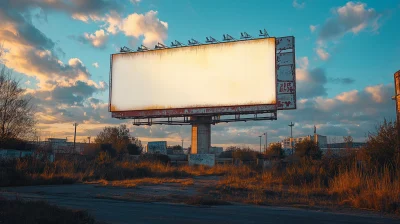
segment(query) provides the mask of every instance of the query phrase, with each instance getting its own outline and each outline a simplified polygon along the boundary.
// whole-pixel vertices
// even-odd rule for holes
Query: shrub
[[[286,157],[285,156],[284,149],[283,151],[282,147],[280,143],[274,143],[276,144],[272,144],[269,148],[266,154],[272,156],[282,158]]]
[[[399,155],[396,152],[398,148],[397,132],[396,127],[396,122],[387,122],[385,119],[383,123],[376,128],[376,133],[369,134],[367,143],[365,147],[364,146],[366,156],[370,166],[373,167],[381,168],[387,165],[393,168],[395,167]]]
[[[322,152],[319,147],[318,144],[311,140],[306,139],[301,142],[297,143],[295,146],[295,154],[300,157],[307,157],[313,159],[321,159],[322,155]]]
[[[243,161],[256,160],[259,153],[247,147],[242,147],[230,146],[232,147],[228,147],[227,150],[222,153],[221,152],[220,158],[229,158],[238,159]]]
[[[140,155],[139,160],[139,161],[148,162],[152,162],[157,163],[162,162],[160,163],[166,164],[170,163],[170,159],[169,156],[161,154],[156,154],[157,153],[153,154],[144,154]]]

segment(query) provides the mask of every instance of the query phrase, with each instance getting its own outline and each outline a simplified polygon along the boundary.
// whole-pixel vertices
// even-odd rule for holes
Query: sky
[[[237,37],[244,31],[256,37],[259,29],[266,29],[270,36],[296,36],[297,110],[278,111],[278,121],[239,122],[212,126],[212,145],[226,147],[232,145],[258,147],[260,134],[268,132],[268,142],[278,141],[290,135],[289,123],[294,122],[293,133],[294,137],[312,134],[315,125],[319,134],[328,136],[328,141],[341,142],[344,136],[351,135],[357,141],[365,141],[368,134],[376,131],[376,126],[385,119],[395,120],[395,103],[390,98],[394,94],[393,75],[399,68],[400,42],[398,24],[400,20],[400,1],[353,1],[329,0],[325,1],[307,0],[258,1],[226,0],[119,0],[115,1],[97,0],[1,0],[0,5],[0,43],[5,53],[0,61],[23,83],[27,95],[31,96],[36,110],[37,130],[42,140],[49,137],[73,138],[74,130],[73,123],[78,122],[77,141],[84,141],[90,136],[94,137],[106,126],[125,124],[130,128],[131,134],[144,142],[164,140],[170,145],[179,144],[183,138],[185,147],[190,146],[190,126],[133,126],[131,120],[114,120],[108,110],[110,56],[124,46],[134,49],[141,45],[152,47],[158,42],[167,44],[176,39],[185,43],[192,38],[204,42],[206,35],[221,40],[224,33]]]

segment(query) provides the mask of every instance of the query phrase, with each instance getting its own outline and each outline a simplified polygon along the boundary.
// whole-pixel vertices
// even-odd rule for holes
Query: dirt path
[[[175,183],[169,184],[140,186],[133,188],[107,187],[90,184],[14,187],[0,188],[0,196],[12,199],[19,198],[29,200],[45,200],[56,205],[80,209],[86,209],[95,216],[97,220],[112,223],[186,223],[308,223],[400,223],[400,220],[372,214],[359,213],[355,214],[345,214],[302,209],[246,205],[240,204],[213,206],[191,206],[183,204],[173,204],[164,202],[179,202],[186,198],[194,197],[206,194],[209,189],[215,189],[219,177],[196,177],[193,185],[183,187]]]

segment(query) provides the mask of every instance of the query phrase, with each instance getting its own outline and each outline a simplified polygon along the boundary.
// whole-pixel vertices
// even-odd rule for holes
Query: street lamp
[[[291,136],[290,139],[289,143],[290,141],[291,151],[293,155],[293,147],[292,140],[293,138],[292,133],[292,129],[294,125],[292,122],[288,125],[290,127],[291,133],[290,132]]]
[[[261,135],[257,137],[261,138],[260,139],[260,154],[261,152],[261,139],[262,135]]]
[[[266,152],[268,147],[267,142],[267,132],[263,133],[264,136],[265,134],[265,154]]]
[[[76,131],[78,124],[79,123],[74,123],[73,126],[75,127],[74,134],[74,141],[73,148],[75,151],[76,139]]]

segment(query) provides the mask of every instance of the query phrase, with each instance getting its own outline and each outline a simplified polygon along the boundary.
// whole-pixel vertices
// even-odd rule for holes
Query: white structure
[[[30,157],[35,155],[37,159],[42,158],[42,155],[35,153],[34,153],[31,151],[26,151],[10,149],[0,149],[0,160],[17,159],[17,158]],[[50,162],[54,162],[54,154],[50,153],[49,155],[48,153],[48,159]]]
[[[148,142],[147,147],[147,148],[146,152],[149,153],[162,154],[167,155],[167,142],[165,141],[156,141],[152,142]]]
[[[44,145],[46,145],[50,147],[53,151],[55,153],[77,153],[82,154],[84,149],[83,144],[76,143],[75,146],[75,151],[74,148],[74,143],[72,142],[68,142],[67,139],[59,138],[48,138],[46,142],[44,142]]]
[[[218,157],[223,151],[223,147],[210,147],[209,152],[210,154],[214,154]]]
[[[283,140],[282,139],[281,145],[287,155],[292,153],[292,147],[294,150],[295,145],[305,140],[311,140],[318,144],[319,147],[322,148],[326,148],[328,144],[327,141],[327,136],[319,135],[320,134],[316,134],[314,135],[310,135],[294,138],[287,138]]]
[[[188,161],[189,165],[203,165],[213,167],[215,164],[215,154],[189,154],[189,156]]]

